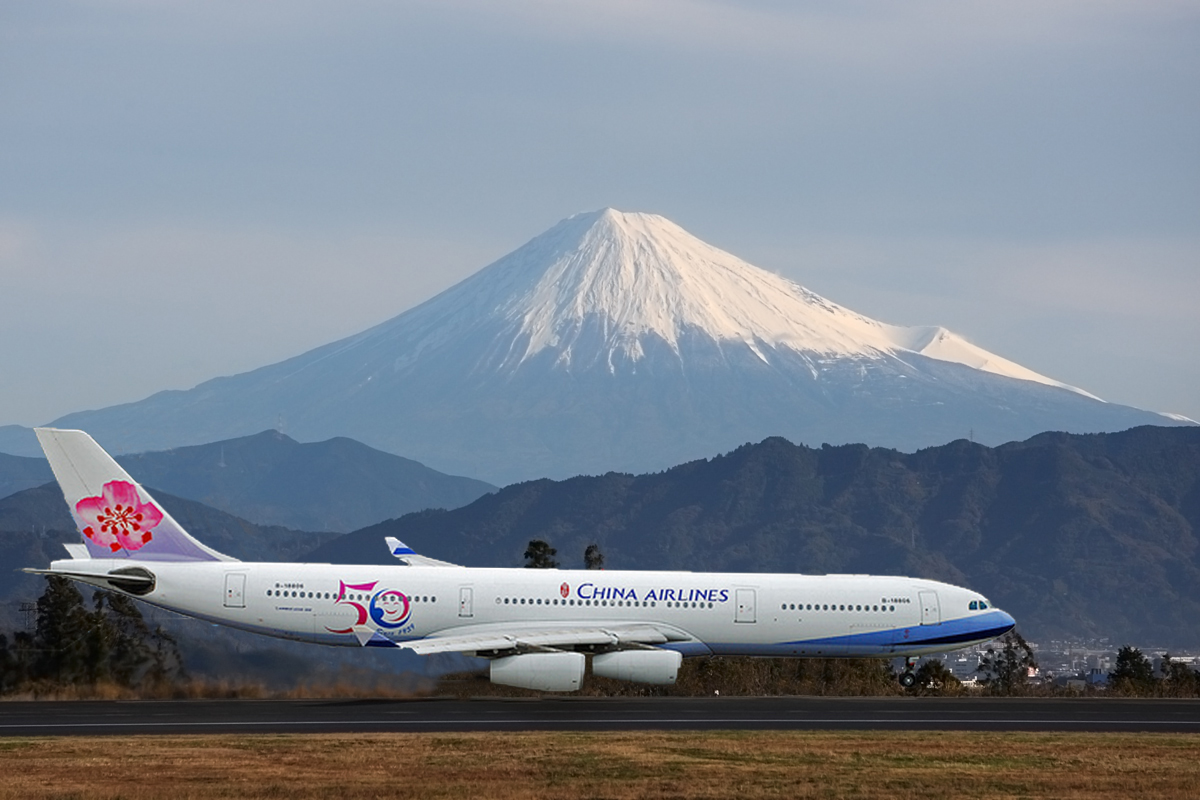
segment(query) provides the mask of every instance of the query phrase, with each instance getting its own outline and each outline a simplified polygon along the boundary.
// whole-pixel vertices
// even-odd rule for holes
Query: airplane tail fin
[[[35,432],[48,460],[91,558],[172,561],[236,561],[208,547],[192,537],[84,431],[37,428]]]

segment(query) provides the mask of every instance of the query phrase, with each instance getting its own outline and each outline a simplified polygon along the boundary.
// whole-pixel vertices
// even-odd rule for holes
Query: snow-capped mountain
[[[827,358],[879,359],[913,352],[1003,375],[1087,393],[1041,375],[977,347],[942,327],[898,327],[875,321],[833,303],[780,276],[758,268],[701,241],[662,216],[606,210],[572,217],[429,304],[426,312],[435,317],[468,307],[462,298],[474,295],[481,301],[472,308],[508,325],[502,338],[509,346],[503,362],[492,367],[513,369],[545,349],[555,353],[558,368],[589,367],[601,359],[614,374],[619,362],[635,364],[647,355],[643,341],[665,342],[682,361],[681,341],[692,334],[726,346],[743,346],[769,365],[769,351],[784,348],[803,355],[817,372]],[[601,338],[584,336],[592,325],[598,326]]]
[[[283,421],[287,434],[305,441],[344,435],[443,469],[501,483],[527,478],[614,470],[647,471],[706,456],[775,434],[808,444],[855,442],[914,449],[972,435],[989,445],[1051,429],[1085,432],[1176,422],[1161,415],[1110,404],[984,350],[941,327],[898,327],[867,318],[701,241],[661,216],[608,210],[572,216],[449,290],[372,329],[274,365],[110,409],[68,415],[54,424],[86,428],[108,445],[124,452],[205,442],[253,433]]]

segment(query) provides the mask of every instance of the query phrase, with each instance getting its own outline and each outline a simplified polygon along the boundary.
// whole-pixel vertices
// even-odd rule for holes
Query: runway
[[[468,700],[434,699],[413,700],[135,701],[0,702],[0,737],[265,733],[364,733],[389,732],[709,730],[840,730],[1148,732],[1200,733],[1200,700],[912,698],[565,698],[507,700],[487,699]]]

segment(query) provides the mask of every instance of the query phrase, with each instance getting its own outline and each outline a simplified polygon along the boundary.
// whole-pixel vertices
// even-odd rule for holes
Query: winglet
[[[419,555],[410,547],[395,537],[387,536],[385,541],[391,554],[407,565],[417,567],[458,567],[459,565]]]
[[[385,541],[392,555],[398,558],[402,558],[409,555],[416,555],[415,551],[397,538],[388,536]]]

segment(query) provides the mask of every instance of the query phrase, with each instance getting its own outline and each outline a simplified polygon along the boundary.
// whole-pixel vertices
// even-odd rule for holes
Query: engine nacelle
[[[547,653],[533,653],[510,656],[493,660],[490,665],[490,679],[493,683],[541,691],[565,692],[578,690],[582,684],[587,660],[582,653],[568,652],[551,652]]]
[[[672,685],[676,682],[678,669],[682,661],[682,654],[672,650],[629,650],[606,653],[594,656],[592,664],[593,674],[598,676],[642,683],[662,685]]]

